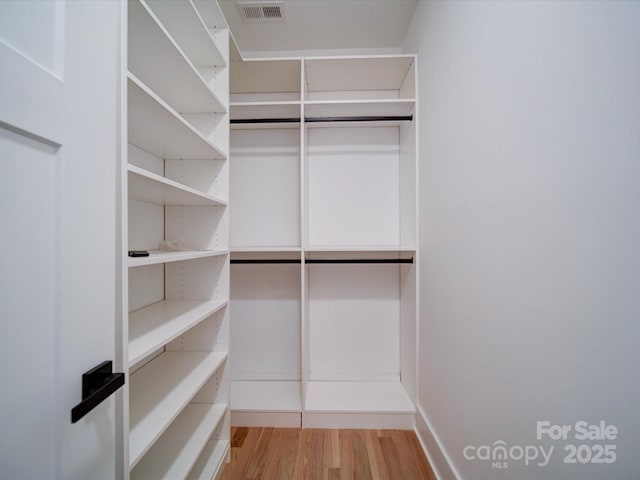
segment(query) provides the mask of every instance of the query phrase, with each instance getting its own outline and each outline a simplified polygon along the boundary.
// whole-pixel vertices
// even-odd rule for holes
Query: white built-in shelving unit
[[[231,74],[231,290],[232,323],[231,328],[231,400],[232,424],[319,427],[410,428],[414,425],[416,362],[416,188],[416,58],[411,55],[320,57],[243,61],[232,53]]]
[[[147,250],[150,256],[128,257],[128,284],[125,362],[129,366],[125,420],[128,441],[123,455],[129,466],[124,476],[134,479],[216,479],[229,455],[230,432],[229,337],[229,159],[229,31],[215,0],[128,0],[127,5],[127,74],[122,84],[126,87],[127,151],[124,229],[127,233],[128,250]]]

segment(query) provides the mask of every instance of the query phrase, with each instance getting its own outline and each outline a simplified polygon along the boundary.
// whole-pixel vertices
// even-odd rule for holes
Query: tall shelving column
[[[243,61],[236,51],[232,54],[231,73],[231,211],[231,251],[233,264],[231,276],[233,317],[231,326],[233,355],[231,364],[232,388],[231,408],[233,425],[301,427],[300,336],[301,313],[300,166],[301,65],[298,59]]]
[[[305,203],[303,228],[305,268],[303,363],[305,367],[303,426],[313,428],[413,428],[415,414],[415,396],[416,268],[412,261],[416,256],[416,214],[417,204],[415,138],[415,55],[389,55],[385,56],[309,57],[304,58],[304,109],[303,156]]]
[[[178,479],[185,478],[211,479],[217,477],[229,455],[230,428],[228,355],[229,345],[229,325],[228,100],[228,28],[215,1],[133,0],[128,2],[127,146],[128,170],[127,225],[129,250],[149,250],[149,257],[129,257],[128,291],[127,356],[129,369],[128,410],[128,461],[130,478]]]

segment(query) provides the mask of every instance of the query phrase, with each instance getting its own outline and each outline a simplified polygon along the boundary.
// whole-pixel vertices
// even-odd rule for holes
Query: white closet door
[[[102,362],[115,359],[116,285],[117,245],[116,241],[118,140],[119,36],[121,17],[121,2],[55,1],[30,2],[7,0],[0,1],[0,172],[0,315],[3,330],[0,339],[0,383],[2,390],[0,397],[0,468],[3,479],[116,479],[116,404],[123,396],[110,397],[78,422],[72,424],[70,410],[81,401],[81,374]]]

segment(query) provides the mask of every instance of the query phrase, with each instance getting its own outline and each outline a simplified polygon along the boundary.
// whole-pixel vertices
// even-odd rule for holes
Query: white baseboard
[[[301,412],[268,412],[264,411],[256,412],[231,410],[231,426],[236,427],[267,427],[290,428],[301,428]]]
[[[432,428],[430,422],[420,406],[417,406],[415,431],[421,445],[435,475],[438,480],[460,480],[462,479],[457,472],[450,459]]]
[[[303,412],[303,428],[338,429],[393,429],[410,430],[415,427],[415,417],[413,413],[387,413],[353,412],[344,413],[334,412]]]

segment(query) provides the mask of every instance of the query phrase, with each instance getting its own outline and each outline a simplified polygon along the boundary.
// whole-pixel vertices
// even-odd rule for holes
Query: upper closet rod
[[[413,115],[399,116],[394,116],[390,115],[388,116],[344,116],[322,117],[305,117],[305,122],[308,123],[337,122],[369,122],[392,121],[409,121],[413,120]]]
[[[413,120],[413,115],[407,115],[405,116],[344,116],[322,117],[305,117],[305,123],[352,122],[370,122],[393,121],[409,121]],[[265,118],[243,119],[231,119],[230,124],[253,124],[276,123],[300,123],[300,117],[287,117],[285,118]]]
[[[231,119],[230,122],[232,124],[250,124],[273,123],[300,123],[300,117],[293,117],[289,118],[265,118],[243,119]]]

